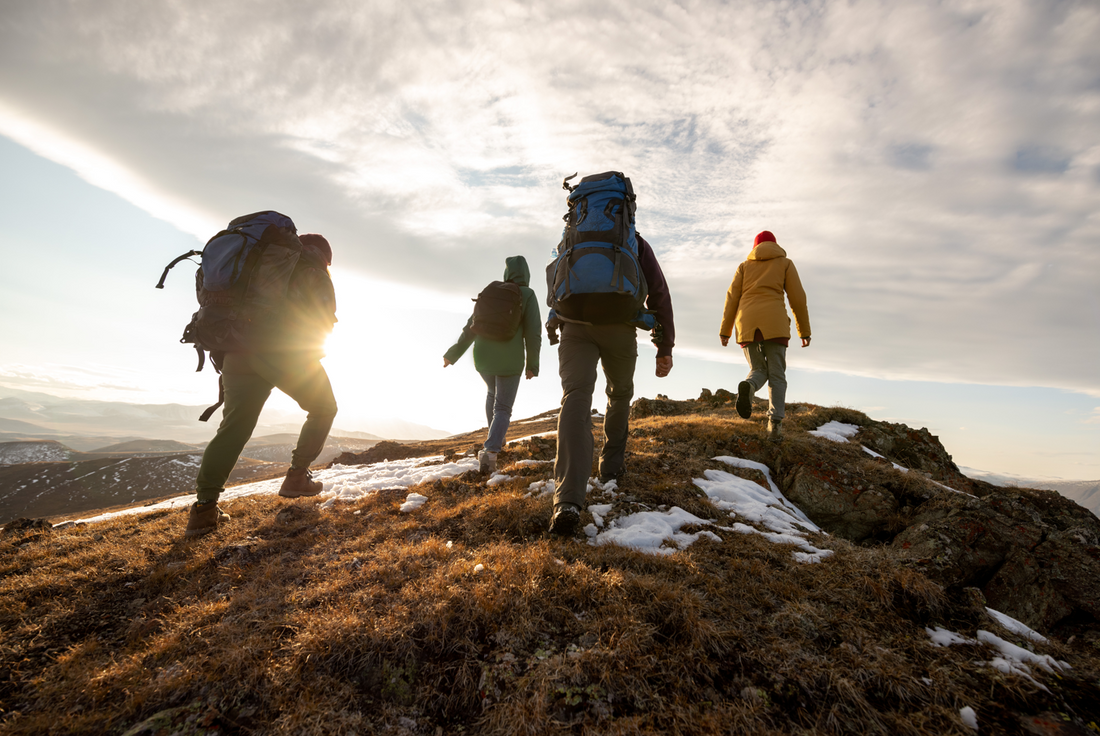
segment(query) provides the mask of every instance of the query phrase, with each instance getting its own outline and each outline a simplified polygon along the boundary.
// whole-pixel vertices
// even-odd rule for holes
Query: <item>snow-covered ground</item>
[[[11,465],[41,462],[56,462],[68,460],[72,454],[69,449],[55,442],[48,441],[38,442],[27,441],[29,442],[14,442],[0,443],[0,465]]]

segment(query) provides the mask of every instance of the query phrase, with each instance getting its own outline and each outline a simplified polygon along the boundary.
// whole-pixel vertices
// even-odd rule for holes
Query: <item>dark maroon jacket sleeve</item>
[[[671,356],[675,341],[675,333],[672,301],[665,278],[651,246],[639,235],[637,235],[640,265],[648,287],[648,295],[645,306],[655,314],[657,320],[663,327],[663,340],[657,345],[659,357]]]

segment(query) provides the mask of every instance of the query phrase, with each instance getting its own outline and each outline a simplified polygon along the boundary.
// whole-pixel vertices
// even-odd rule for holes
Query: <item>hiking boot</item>
[[[575,532],[580,520],[579,508],[575,505],[570,503],[561,503],[556,506],[551,522],[549,530],[551,534],[562,536],[572,536]]]
[[[314,496],[320,494],[323,489],[323,482],[312,480],[312,474],[309,468],[292,468],[288,470],[280,489],[278,495],[287,498],[292,498]]]
[[[483,450],[478,453],[479,469],[479,473],[483,475],[493,474],[496,470],[497,453]]]
[[[598,478],[600,485],[605,485],[612,481],[616,481],[617,485],[620,484],[625,474],[625,467],[624,467],[614,474],[604,474],[602,471]]]
[[[190,507],[189,518],[185,533],[185,538],[194,538],[215,531],[219,523],[228,522],[231,517],[220,509],[215,501],[201,504],[197,502]]]
[[[747,419],[751,417],[752,409],[752,400],[754,392],[751,382],[745,381],[739,382],[736,403],[736,408],[738,415],[742,418]]]
[[[769,419],[768,424],[768,439],[772,441],[780,441],[782,436],[782,431],[781,427],[782,423],[782,419]]]

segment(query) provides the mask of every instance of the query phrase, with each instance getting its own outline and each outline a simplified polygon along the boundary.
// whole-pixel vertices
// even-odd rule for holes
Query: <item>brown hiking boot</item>
[[[219,508],[216,502],[209,502],[201,505],[196,502],[190,508],[189,518],[185,533],[185,538],[194,538],[216,530],[217,526],[221,523],[229,521],[231,517]]]
[[[768,439],[774,441],[779,441],[782,437],[782,419],[769,419],[768,424]]]
[[[315,496],[321,493],[323,489],[323,482],[312,480],[312,474],[309,468],[292,468],[288,471],[279,491],[278,495],[287,498],[293,498],[311,496]]]
[[[481,450],[478,455],[479,467],[479,473],[483,475],[488,475],[496,472],[497,453],[492,452],[485,450]]]
[[[571,503],[561,503],[556,505],[554,511],[549,530],[551,534],[568,537],[573,535],[580,521],[579,508],[575,505]]]

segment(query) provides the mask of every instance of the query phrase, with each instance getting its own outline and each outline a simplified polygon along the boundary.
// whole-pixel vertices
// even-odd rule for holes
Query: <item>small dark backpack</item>
[[[520,328],[523,312],[522,306],[523,296],[521,289],[517,284],[510,282],[493,281],[482,290],[475,301],[471,331],[476,335],[494,340],[503,341],[511,340]]]
[[[288,289],[303,248],[291,218],[274,211],[263,211],[234,219],[227,228],[210,239],[201,251],[191,251],[176,258],[165,268],[156,288],[162,288],[169,271],[180,262],[194,256],[201,256],[201,264],[196,273],[196,295],[200,307],[184,330],[180,343],[193,344],[198,354],[198,371],[203,370],[206,352],[219,373],[225,352],[265,349],[278,339]],[[199,419],[205,422],[222,403],[220,390],[218,403],[208,409]]]

